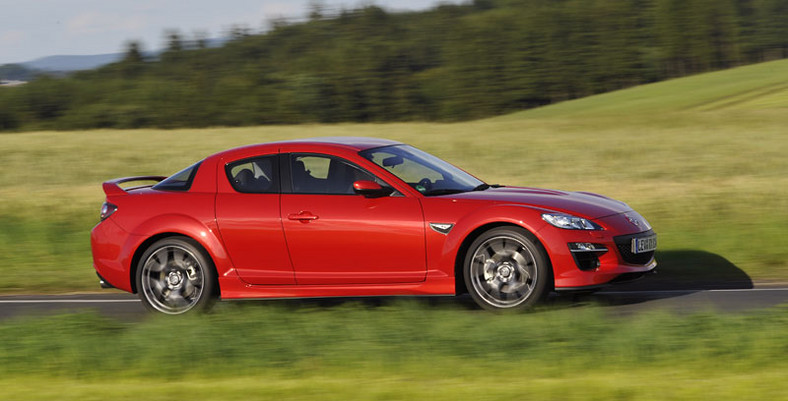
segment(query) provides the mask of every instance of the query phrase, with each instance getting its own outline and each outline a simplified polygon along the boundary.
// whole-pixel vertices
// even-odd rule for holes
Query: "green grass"
[[[502,118],[513,119],[524,117],[580,117],[650,115],[658,113],[720,111],[749,112],[759,110],[785,110],[788,106],[788,60],[781,60],[675,79],[655,84],[639,86],[614,92],[512,114]]]
[[[788,276],[788,130],[788,59],[654,84],[490,119],[458,124],[417,123],[278,126],[189,130],[151,130],[25,133],[0,135],[0,275],[0,293],[59,292],[97,290],[91,264],[88,236],[104,197],[99,184],[114,177],[149,174],[170,174],[218,150],[252,143],[316,136],[373,136],[405,141],[457,164],[488,182],[597,192],[625,201],[648,218],[659,234],[662,252],[696,251],[713,254],[756,280],[784,281]],[[697,275],[716,276],[716,266],[689,264],[667,257],[672,265],[662,267]]]
[[[260,399],[480,399],[587,400],[716,399],[784,399],[788,394],[785,382],[788,316],[784,307],[747,315],[698,314],[681,316],[658,313],[622,318],[605,316],[601,308],[570,308],[515,315],[498,315],[418,302],[395,302],[375,307],[356,303],[314,308],[306,304],[223,304],[215,314],[182,318],[152,317],[139,323],[121,323],[92,314],[71,315],[6,322],[0,328],[0,384],[7,399],[162,399],[179,396],[196,396],[201,399],[243,399],[251,394]]]

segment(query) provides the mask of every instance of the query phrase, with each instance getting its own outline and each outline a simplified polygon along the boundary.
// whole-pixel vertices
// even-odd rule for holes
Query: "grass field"
[[[89,313],[3,322],[0,328],[0,398],[12,400],[198,399],[485,400],[523,399],[540,400],[787,399],[788,314],[785,307],[742,315],[648,313],[616,318],[595,307],[547,308],[521,315],[498,315],[422,300],[326,306],[315,302],[220,304],[214,314],[177,318],[152,316],[135,323],[122,323]],[[452,161],[489,182],[599,192],[624,200],[647,217],[659,233],[662,267],[689,279],[742,272],[756,280],[788,281],[788,124],[788,60],[650,85],[486,120],[456,124],[341,124],[167,131],[161,130],[26,133],[0,136],[0,293],[42,293],[98,290],[90,259],[88,232],[98,219],[102,181],[119,176],[171,173],[216,151],[244,144],[300,137],[348,135],[385,137],[405,141]]]
[[[303,304],[270,306],[222,304],[215,314],[182,318],[152,317],[141,323],[123,324],[91,314],[71,315],[5,323],[0,327],[0,382],[5,400],[138,400],[195,399],[390,400],[434,399],[439,400],[628,400],[695,399],[728,400],[755,399],[774,400],[788,397],[786,382],[788,311],[778,308],[745,316],[706,314],[679,316],[655,313],[623,318],[605,316],[603,309],[594,307],[545,310],[519,315],[498,315],[418,302],[397,302],[376,306],[358,304],[312,307]]]
[[[100,182],[116,177],[149,174],[169,174],[214,152],[239,145],[285,139],[318,136],[374,136],[404,141],[451,161],[491,183],[598,192],[625,201],[648,218],[660,236],[660,256],[673,261],[666,268],[698,275],[715,275],[715,266],[676,261],[670,253],[693,251],[714,256],[757,280],[785,281],[788,277],[788,125],[788,59],[644,86],[491,119],[455,124],[420,123],[278,126],[184,130],[152,130],[24,133],[0,135],[0,268],[2,293],[43,293],[98,290],[91,266],[88,232],[98,220],[98,210],[103,200]]]

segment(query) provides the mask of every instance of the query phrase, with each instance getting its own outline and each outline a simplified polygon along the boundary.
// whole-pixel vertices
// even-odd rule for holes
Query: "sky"
[[[141,41],[145,50],[155,50],[164,47],[164,34],[166,30],[176,29],[187,37],[197,32],[207,33],[209,37],[220,37],[234,25],[243,25],[258,33],[267,27],[267,21],[277,18],[299,19],[307,16],[310,0],[0,0],[0,65],[4,64],[31,61],[41,57],[56,55],[89,55],[122,52],[127,41],[132,40]],[[321,0],[327,9],[356,8],[365,4],[372,4],[391,10],[420,10],[430,8],[438,4],[440,0]],[[459,0],[441,0],[440,3],[464,3]]]

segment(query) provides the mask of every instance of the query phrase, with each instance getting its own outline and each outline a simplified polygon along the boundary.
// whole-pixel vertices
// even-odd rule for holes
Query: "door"
[[[216,201],[216,217],[222,239],[239,276],[247,283],[264,285],[295,284],[294,272],[290,261],[282,228],[280,212],[280,187],[278,155],[269,155],[220,164],[218,174],[218,191]]]
[[[294,154],[289,154],[286,166],[290,169],[291,193],[283,193],[281,200],[282,220],[289,251],[298,284],[374,284],[418,282],[425,280],[426,270],[423,214],[418,199],[404,196],[395,191],[389,197],[369,198],[354,194],[353,181],[370,180],[386,185],[383,181],[344,159],[322,154]]]

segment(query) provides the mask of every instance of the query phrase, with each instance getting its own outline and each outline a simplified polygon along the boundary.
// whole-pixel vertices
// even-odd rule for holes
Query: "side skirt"
[[[454,277],[433,278],[420,283],[352,285],[251,285],[244,283],[238,279],[225,277],[220,277],[221,299],[306,298],[351,297],[406,296],[455,295]]]

